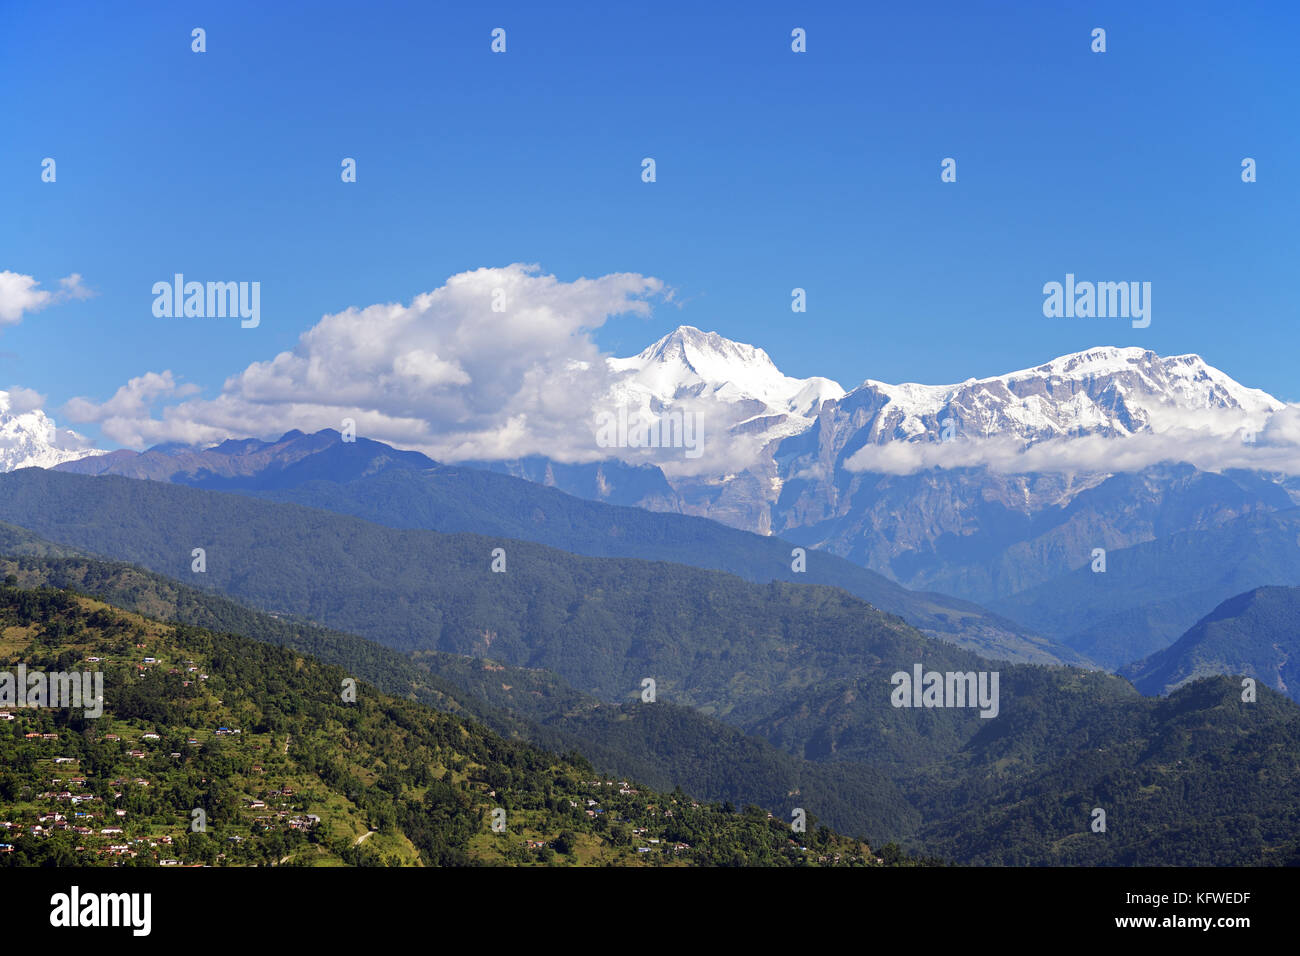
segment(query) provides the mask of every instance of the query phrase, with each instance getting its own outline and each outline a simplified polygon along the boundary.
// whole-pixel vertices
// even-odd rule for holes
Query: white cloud
[[[55,294],[56,301],[71,300],[84,300],[94,296],[95,292],[84,285],[82,281],[82,276],[78,273],[73,273],[59,280],[61,288],[59,292]]]
[[[95,293],[83,285],[81,275],[76,273],[59,280],[60,289],[54,292],[37,288],[41,284],[32,276],[6,270],[0,272],[0,325],[17,324],[25,314],[37,312],[53,304],[69,300],[82,300],[90,297]]]
[[[845,462],[846,470],[900,475],[935,468],[985,467],[994,472],[1012,474],[1045,472],[1062,473],[1115,473],[1136,471],[1163,462],[1185,462],[1208,472],[1239,468],[1300,475],[1300,406],[1290,405],[1275,412],[1262,424],[1258,418],[1206,413],[1199,426],[1172,424],[1162,430],[1117,437],[1095,435],[1051,439],[1027,445],[1023,440],[1008,436],[940,442],[896,441],[862,447]]]
[[[5,393],[7,397],[7,410],[10,414],[19,415],[42,409],[47,397],[34,390],[18,386],[10,386]]]
[[[290,429],[340,428],[344,417],[356,420],[358,434],[418,450],[446,460],[547,454],[562,460],[595,459],[609,453],[595,447],[593,430],[586,425],[598,400],[608,393],[613,376],[589,334],[612,316],[627,313],[649,315],[649,300],[668,293],[659,279],[628,273],[564,282],[531,264],[462,272],[407,304],[377,304],[327,315],[300,336],[297,346],[229,377],[216,398],[177,401],[190,386],[178,386],[170,372],[150,373],[133,379],[103,404],[77,397],[64,406],[69,419],[99,423],[106,437],[134,448],[163,441],[210,442],[233,436],[276,436]],[[504,311],[493,311],[493,303],[504,301]]]
[[[131,379],[106,402],[97,404],[82,398],[73,398],[65,404],[63,411],[71,420],[82,423],[99,423],[104,434],[124,444],[139,446],[159,440],[157,426],[150,418],[150,411],[161,398],[180,398],[197,393],[199,389],[194,385],[176,383],[173,373],[169,370],[162,373],[150,373]]]
[[[0,271],[0,324],[15,324],[20,321],[24,313],[37,311],[48,305],[53,293],[35,288],[40,284],[33,277],[9,271]]]

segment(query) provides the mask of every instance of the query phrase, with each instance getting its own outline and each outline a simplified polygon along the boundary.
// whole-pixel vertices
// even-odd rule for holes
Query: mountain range
[[[448,464],[361,437],[349,444],[335,432],[291,432],[271,441],[237,438],[209,446],[160,445],[143,453],[118,451],[54,465],[61,470],[148,478],[249,494],[333,510],[396,527],[501,534],[587,554],[667,560],[737,573],[752,580],[801,580],[839,586],[935,635],[1004,659],[1127,665],[1167,645],[1220,602],[1253,586],[1300,584],[1300,547],[1280,533],[1266,556],[1255,525],[1296,507],[1300,488],[1284,465],[1289,405],[1241,384],[1195,355],[1164,357],[1140,348],[1093,348],[1023,370],[949,385],[889,384],[869,379],[848,392],[830,379],[786,377],[763,350],[684,325],[635,356],[607,360],[617,379],[607,407],[630,409],[632,416],[699,415],[707,452],[693,462],[678,448],[605,449],[598,460],[565,462],[541,457]],[[1166,545],[1182,548],[1181,564],[1203,570],[1206,579],[1158,572],[1160,586],[1139,587],[1141,579],[1091,570],[1102,552],[1113,570]],[[1214,563],[1210,546],[1240,555],[1246,567],[1268,563],[1272,576],[1234,575]],[[806,573],[792,570],[794,547],[809,549]]]
[[[72,587],[176,621],[204,616],[224,629],[331,659],[390,690],[511,727],[524,738],[575,743],[603,766],[643,766],[670,781],[694,780],[706,791],[733,787],[779,811],[795,797],[819,818],[844,820],[840,831],[897,837],[922,853],[965,863],[1090,864],[1288,863],[1300,853],[1290,801],[1300,737],[1300,709],[1264,684],[1247,704],[1235,678],[1207,676],[1177,689],[1166,699],[1144,698],[1123,678],[1069,667],[1000,664],[1001,698],[996,721],[967,708],[901,709],[889,704],[890,673],[919,661],[939,671],[987,671],[992,663],[928,637],[838,590],[801,584],[750,584],[728,575],[660,563],[581,558],[526,543],[393,529],[292,505],[158,482],[58,474],[29,469],[0,478],[5,516],[20,510],[51,539],[0,527],[0,551],[27,556],[0,561],[8,585]],[[259,726],[280,727],[294,697],[268,658],[229,647],[217,656],[258,670]],[[200,591],[121,564],[67,555],[70,546],[134,559],[200,585]],[[306,622],[302,617],[351,626],[403,654],[428,676],[362,640]],[[1105,839],[1089,833],[1090,813],[1100,804],[1113,820]],[[207,542],[208,566],[196,572],[189,547],[197,533]],[[659,676],[659,700],[633,702],[648,673]],[[493,545],[506,547],[510,567],[495,574],[485,561]],[[217,591],[275,613],[241,611]],[[43,643],[76,631],[55,626]],[[380,747],[391,732],[373,728]]]
[[[803,581],[840,587],[882,609],[900,615],[925,632],[994,657],[1024,661],[1085,663],[1087,658],[971,603],[939,594],[910,591],[882,575],[826,552],[805,549],[803,570],[795,571],[794,546],[777,538],[738,530],[698,517],[657,512],[587,500],[522,479],[482,469],[442,465],[418,453],[400,451],[365,438],[345,442],[338,432],[326,430],[310,435],[291,431],[275,441],[229,440],[212,447],[160,446],[141,453],[117,451],[58,466],[55,471],[87,475],[115,475],[233,492],[351,515],[394,528],[497,535],[541,543],[579,554],[667,561],[730,572],[752,581]]]

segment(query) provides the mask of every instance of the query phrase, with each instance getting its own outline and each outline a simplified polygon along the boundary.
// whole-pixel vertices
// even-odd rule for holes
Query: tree
[[[552,846],[557,852],[568,855],[572,854],[577,842],[577,836],[572,830],[566,829],[561,831],[557,838],[553,841]]]

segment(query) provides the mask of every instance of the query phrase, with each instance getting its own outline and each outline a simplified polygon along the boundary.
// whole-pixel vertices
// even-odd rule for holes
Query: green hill
[[[695,711],[667,703],[614,706],[577,692],[551,672],[433,651],[406,656],[365,639],[300,620],[290,620],[251,610],[225,597],[197,590],[128,564],[83,558],[0,558],[0,577],[12,574],[20,586],[69,588],[149,616],[247,636],[300,651],[337,666],[386,692],[477,720],[509,739],[527,740],[554,752],[580,752],[604,772],[634,777],[662,791],[680,788],[707,799],[757,805],[778,813],[799,802],[839,830],[885,840],[902,838],[914,830],[920,818],[884,774],[868,766],[827,766],[798,758]],[[0,525],[0,554],[12,549],[46,553],[56,548],[19,529]]]
[[[1300,508],[1251,514],[1210,529],[1172,533],[1138,545],[1108,552],[1106,573],[1092,573],[1090,565],[994,603],[994,608],[1076,649],[1107,668],[1117,670],[1167,647],[1225,600],[1261,585],[1300,586]]]
[[[1122,671],[1146,694],[1165,694],[1203,676],[1223,674],[1249,676],[1300,702],[1300,587],[1262,587],[1228,599],[1191,628],[1171,646],[1127,667]]]
[[[0,662],[11,672],[20,660],[29,671],[98,670],[103,676],[103,714],[95,719],[79,709],[11,708],[0,735],[0,811],[7,835],[0,865],[146,865],[169,862],[232,865],[462,865],[475,863],[796,865],[876,862],[865,845],[812,824],[806,836],[761,810],[699,804],[681,793],[661,794],[627,781],[604,779],[580,758],[560,758],[465,721],[357,684],[354,703],[344,700],[346,672],[283,648],[183,625],[159,623],[62,590],[19,588],[0,584]],[[503,809],[504,832],[492,830],[493,813]]]

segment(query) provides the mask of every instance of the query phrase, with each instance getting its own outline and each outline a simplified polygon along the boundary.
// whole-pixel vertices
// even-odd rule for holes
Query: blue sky
[[[0,78],[7,95],[0,149],[0,269],[34,277],[48,290],[75,272],[96,296],[53,305],[0,328],[0,384],[43,392],[51,415],[76,395],[103,402],[130,378],[166,369],[212,398],[226,378],[291,347],[325,313],[409,299],[466,270],[526,261],[565,281],[625,272],[660,278],[676,292],[650,314],[614,317],[594,335],[603,350],[628,355],[682,323],[762,346],[788,375],[828,375],[850,388],[862,380],[948,382],[1021,368],[1094,345],[1143,345],[1164,354],[1196,352],[1244,383],[1300,400],[1295,374],[1299,72],[1294,51],[1300,12],[1295,4],[967,3],[910,5],[788,4],[519,5],[316,4],[310,15],[261,3],[7,3],[0,15]],[[257,330],[218,320],[154,318],[151,286],[178,271],[193,279],[260,280],[262,320]],[[1135,330],[1123,319],[1044,319],[1041,286],[1070,272],[1082,279],[1151,281],[1152,325]],[[358,183],[339,182],[343,156],[357,158]],[[790,29],[807,29],[808,53],[790,52]],[[808,313],[790,312],[790,289],[807,289]],[[490,53],[490,30],[507,29],[507,54]],[[958,182],[940,183],[942,158],[957,158]],[[190,29],[207,29],[207,53],[191,53]],[[1256,158],[1259,182],[1241,183],[1240,161]],[[1107,29],[1107,53],[1090,52],[1092,28]],[[41,183],[40,161],[56,158],[58,182]],[[642,183],[640,162],[654,156],[659,181]]]

